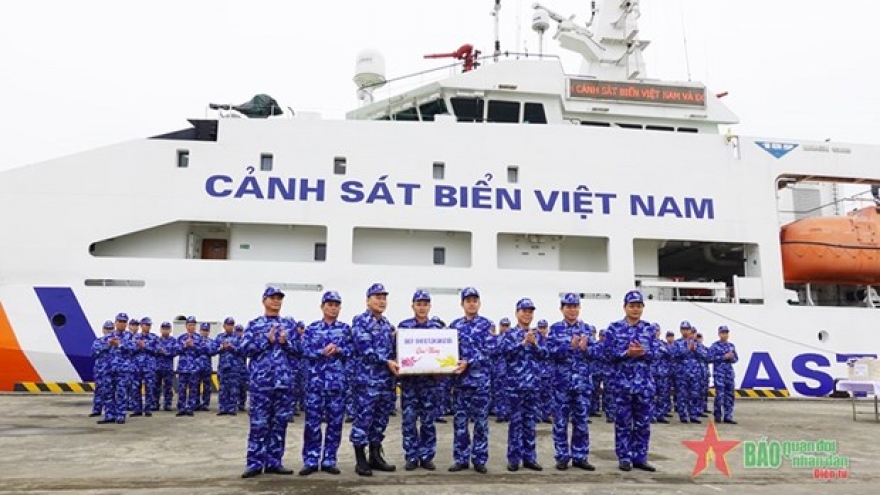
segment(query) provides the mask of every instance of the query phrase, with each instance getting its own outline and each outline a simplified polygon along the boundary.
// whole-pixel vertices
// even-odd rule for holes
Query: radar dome
[[[550,26],[550,17],[549,12],[541,8],[533,10],[532,21],[532,29],[537,32],[542,34],[548,30]]]
[[[379,87],[385,84],[386,80],[385,73],[385,60],[383,55],[378,50],[372,49],[367,49],[360,52],[357,57],[355,75],[353,79],[358,88],[374,87]]]

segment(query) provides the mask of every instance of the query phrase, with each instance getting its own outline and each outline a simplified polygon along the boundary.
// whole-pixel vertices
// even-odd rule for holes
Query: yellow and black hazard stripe
[[[790,398],[790,392],[786,389],[736,389],[735,394],[736,398]],[[715,388],[709,388],[709,395],[713,397],[715,396]]]
[[[94,382],[16,382],[12,391],[18,392],[37,393],[90,393],[95,391]]]

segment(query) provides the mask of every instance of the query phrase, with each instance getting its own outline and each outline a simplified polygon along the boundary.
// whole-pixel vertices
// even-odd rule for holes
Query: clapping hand
[[[645,353],[645,349],[642,347],[640,342],[634,339],[629,345],[627,351],[627,355],[631,357],[642,357]]]

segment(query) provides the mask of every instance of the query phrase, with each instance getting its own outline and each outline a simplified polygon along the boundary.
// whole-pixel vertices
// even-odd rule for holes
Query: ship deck
[[[721,424],[716,429],[722,441],[744,441],[726,455],[732,477],[721,474],[711,459],[708,468],[696,478],[691,478],[697,456],[681,442],[704,439],[708,425],[686,425],[678,423],[652,425],[651,460],[658,468],[658,473],[619,472],[614,454],[612,425],[597,417],[591,426],[591,462],[597,466],[596,472],[554,470],[551,426],[538,424],[538,459],[545,467],[542,473],[505,471],[506,427],[490,418],[490,472],[484,476],[471,471],[453,474],[446,471],[451,459],[452,423],[438,425],[438,471],[404,472],[400,439],[400,414],[392,419],[385,444],[386,456],[399,467],[397,473],[377,473],[371,478],[356,477],[346,424],[339,458],[340,476],[317,473],[309,477],[265,475],[248,481],[238,478],[242,471],[248,424],[247,414],[221,418],[212,413],[198,413],[195,418],[174,418],[174,413],[158,412],[151,418],[130,418],[125,425],[98,425],[89,417],[91,395],[23,395],[0,395],[0,493],[156,494],[163,493],[214,494],[236,493],[374,494],[390,495],[431,491],[432,495],[472,493],[562,493],[693,494],[706,492],[763,494],[780,493],[864,493],[880,481],[880,426],[870,414],[853,419],[849,399],[738,400],[736,425]],[[754,449],[764,437],[784,448],[801,441],[834,441],[835,455],[848,458],[847,479],[815,480],[813,469],[792,467],[792,461],[783,459],[780,467],[745,468],[746,449]],[[299,415],[289,429],[285,466],[298,470],[301,466],[303,417]],[[826,444],[823,456],[831,453]],[[873,413],[873,401],[866,405]]]

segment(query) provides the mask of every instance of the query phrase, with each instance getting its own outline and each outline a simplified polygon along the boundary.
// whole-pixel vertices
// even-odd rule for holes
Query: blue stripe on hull
[[[91,347],[96,337],[78,301],[71,288],[59,287],[34,287],[35,291],[59,342],[66,356],[79,375],[81,381],[89,382],[94,380],[93,373],[94,360],[91,355]]]

